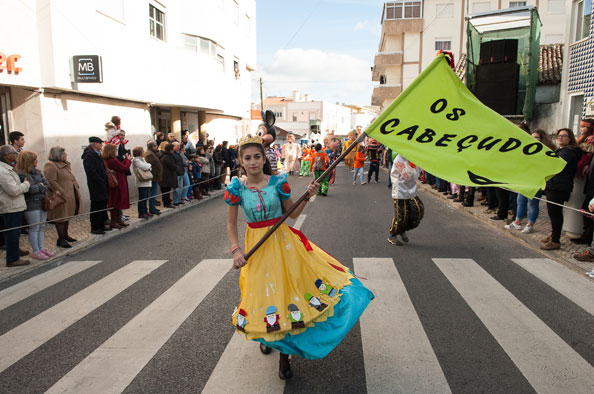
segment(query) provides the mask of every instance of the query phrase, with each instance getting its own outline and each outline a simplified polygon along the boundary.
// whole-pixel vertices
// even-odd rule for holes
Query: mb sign
[[[87,55],[85,56],[81,55],[72,57],[71,68],[72,82],[93,83],[102,83],[102,70],[101,57],[97,55]]]

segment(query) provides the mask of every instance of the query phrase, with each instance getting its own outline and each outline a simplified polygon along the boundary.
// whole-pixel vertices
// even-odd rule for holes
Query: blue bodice
[[[291,191],[287,181],[288,174],[284,173],[277,176],[272,175],[267,186],[262,189],[249,188],[235,176],[227,187],[224,198],[226,203],[232,206],[237,205],[241,206],[247,221],[251,223],[277,218],[282,216],[282,211],[281,200],[289,199]]]

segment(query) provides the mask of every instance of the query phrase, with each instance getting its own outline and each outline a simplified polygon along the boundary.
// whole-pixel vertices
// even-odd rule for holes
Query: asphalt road
[[[390,372],[388,367],[402,363],[414,377],[411,381],[431,380],[428,364],[444,379],[439,391],[459,393],[524,393],[554,391],[555,384],[541,377],[547,374],[566,387],[594,389],[594,315],[571,296],[565,278],[553,275],[553,285],[511,259],[543,259],[541,255],[429,196],[420,194],[425,204],[425,217],[418,228],[409,233],[410,243],[398,247],[385,241],[393,210],[386,172],[381,173],[379,184],[355,185],[344,167],[338,167],[337,182],[330,188],[329,197],[317,197],[304,211],[305,218],[300,229],[312,240],[356,272],[363,270],[365,262],[354,264],[353,259],[370,258],[387,272],[397,272],[401,283],[385,282],[372,275],[362,282],[379,290],[373,304],[380,313],[355,326],[340,345],[325,359],[313,361],[296,358],[292,363],[294,378],[285,383],[276,378],[277,357],[260,355],[256,345],[246,342],[239,350],[231,347],[235,336],[229,319],[239,299],[238,271],[225,268],[218,278],[209,279],[208,270],[196,273],[196,285],[174,289],[172,308],[156,308],[158,320],[147,320],[148,334],[131,338],[141,344],[128,352],[125,344],[105,346],[104,352],[124,349],[132,363],[146,350],[148,360],[135,371],[124,364],[102,377],[115,392],[147,393],[214,392],[366,393],[390,386],[389,392],[423,392],[400,371]],[[26,275],[0,283],[0,298],[23,283],[30,288],[53,270],[87,261],[101,261],[0,310],[0,361],[0,393],[44,393],[71,373],[83,360],[96,357],[98,347],[128,328],[130,322],[151,306],[173,286],[206,261],[230,258],[226,233],[226,207],[221,197],[180,212]],[[409,320],[419,324],[419,329],[410,331],[411,342],[425,338],[433,364],[422,362],[417,348],[408,349],[402,335],[399,309],[392,310],[402,302],[409,302],[414,315]],[[124,285],[122,279],[110,280],[112,275],[136,261],[152,261],[155,266]],[[73,392],[109,392],[96,387],[93,378],[85,378],[69,389]],[[114,352],[97,370],[86,371],[90,377],[101,376],[118,362]],[[305,189],[308,178],[290,177],[294,198]],[[158,335],[170,321],[170,332],[158,346],[142,343]],[[403,283],[405,291],[397,300],[386,300],[384,294],[396,288]],[[84,300],[103,297],[107,300],[85,310]],[[556,262],[542,261],[542,273],[558,268]],[[187,315],[174,322],[178,306],[188,308]],[[63,324],[62,312],[79,316],[68,324]],[[82,292],[99,282],[95,297]],[[368,336],[369,329],[383,327],[380,335]],[[182,298],[184,291],[197,292],[195,297]],[[241,362],[242,351],[252,352],[246,360]],[[378,357],[386,362],[370,367]],[[457,282],[468,272],[468,282]],[[468,270],[456,271],[463,264],[468,264]],[[546,363],[547,356],[553,356],[552,366]],[[240,364],[231,364],[234,353]],[[119,283],[121,291],[110,290]],[[246,227],[241,218],[240,233]],[[373,353],[374,347],[386,352]]]

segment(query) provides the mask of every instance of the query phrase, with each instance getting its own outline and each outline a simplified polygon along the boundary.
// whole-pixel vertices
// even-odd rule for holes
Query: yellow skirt
[[[247,339],[262,339],[268,342],[281,340],[289,333],[293,335],[300,334],[317,323],[325,321],[334,314],[334,306],[340,302],[342,289],[351,284],[352,275],[347,268],[312,242],[308,241],[303,234],[283,223],[252,256],[241,270],[239,283],[241,292],[241,301],[233,315],[233,323],[239,333],[245,334]],[[250,250],[277,220],[273,219],[267,222],[249,223],[245,238],[245,250]]]

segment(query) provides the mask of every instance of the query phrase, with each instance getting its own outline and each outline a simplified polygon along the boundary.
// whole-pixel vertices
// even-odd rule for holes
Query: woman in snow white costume
[[[270,168],[265,155],[266,139],[258,136],[240,140],[239,155],[240,164],[247,176],[241,180],[234,176],[225,193],[225,202],[229,205],[227,227],[230,242],[234,268],[241,269],[239,283],[242,295],[241,300],[233,315],[232,322],[238,332],[248,339],[260,342],[260,351],[266,355],[274,348],[280,352],[279,377],[283,380],[292,376],[288,355],[297,355],[307,359],[319,359],[324,357],[338,345],[356,322],[374,296],[346,267],[306,238],[304,234],[283,223],[247,261],[238,240],[237,219],[240,205],[248,224],[245,236],[245,249],[250,250],[293,204],[286,173],[276,176],[270,174]],[[319,185],[313,180],[306,190],[311,197],[317,192]],[[308,201],[304,201],[290,216],[296,219]],[[262,131],[266,137],[266,124]]]

